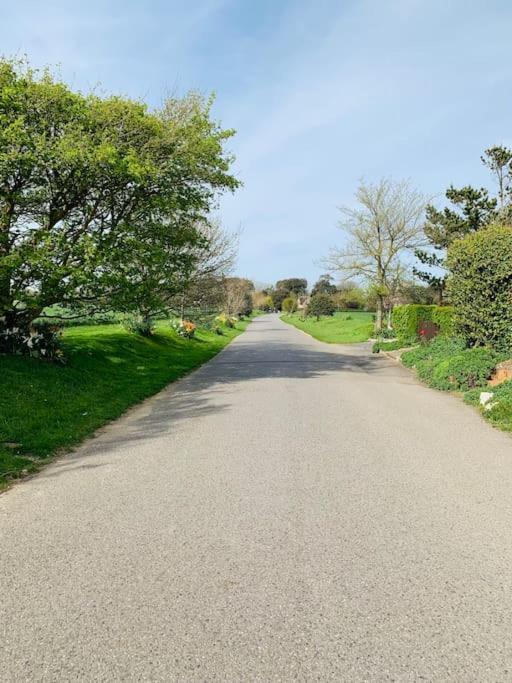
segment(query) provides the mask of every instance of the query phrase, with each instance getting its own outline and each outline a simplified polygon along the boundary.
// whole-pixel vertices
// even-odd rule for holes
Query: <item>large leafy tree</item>
[[[297,296],[306,294],[307,288],[307,280],[303,278],[287,278],[276,282],[276,290],[281,290],[286,291],[290,294],[294,294]]]
[[[71,307],[76,304],[148,312],[162,306],[193,265],[193,247],[205,239],[196,226],[213,209],[219,192],[236,189],[238,182],[230,173],[231,156],[224,151],[224,143],[234,132],[223,129],[210,118],[211,102],[195,94],[167,101],[161,111],[149,112],[145,104],[117,97],[103,98],[75,93],[48,73],[36,73],[24,64],[0,60],[0,318],[6,326],[28,325],[46,307],[59,302]]]
[[[311,290],[311,296],[321,293],[330,295],[334,294],[338,291],[336,285],[334,284],[332,276],[329,274],[323,274],[313,286]]]

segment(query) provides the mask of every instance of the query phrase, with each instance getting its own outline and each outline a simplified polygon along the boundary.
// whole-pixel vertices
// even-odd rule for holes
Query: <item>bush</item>
[[[362,289],[356,287],[343,289],[332,295],[337,310],[340,311],[349,309],[356,310],[363,310],[367,303],[367,299],[365,293]]]
[[[432,342],[422,345],[404,353],[401,359],[404,365],[411,367],[415,367],[419,378],[433,388],[444,390],[458,390],[465,391],[478,387],[484,387],[497,363],[504,357],[490,348],[467,348],[465,340],[459,337],[437,337]]]
[[[493,396],[490,402],[490,406],[485,409],[480,406],[480,389],[470,391],[465,394],[464,399],[467,403],[481,407],[484,417],[493,424],[501,429],[508,431],[512,431],[512,381],[507,381],[492,389]]]
[[[453,308],[450,306],[443,306],[412,304],[398,305],[393,309],[392,320],[393,326],[396,336],[400,338],[414,340],[418,339],[421,323],[432,322],[438,329],[440,335],[451,335],[453,332]]]
[[[378,337],[382,339],[392,339],[396,337],[396,333],[394,329],[390,329],[386,327],[383,327],[382,329],[378,331]]]
[[[0,353],[18,355],[23,355],[52,362],[65,363],[65,357],[61,345],[61,331],[60,327],[54,325],[42,324],[33,325],[28,330],[21,327],[15,327],[9,328],[2,325],[2,321],[0,319]]]
[[[434,365],[431,378],[429,383],[434,388],[445,390],[457,390],[466,391],[478,387],[484,387],[501,357],[493,350],[480,347],[467,349],[458,354],[440,361]]]
[[[216,322],[229,328],[234,328],[236,324],[237,320],[238,319],[225,313],[222,313],[216,317],[215,320]]]
[[[146,337],[150,337],[153,333],[155,324],[153,319],[148,317],[137,315],[127,315],[123,321],[123,325],[127,331]]]
[[[464,335],[473,345],[488,345],[501,350],[512,350],[512,227],[492,226],[469,235],[463,239],[455,241],[449,249],[447,263],[451,273],[449,281],[449,291],[455,310],[454,322],[456,331]]]
[[[283,300],[281,305],[282,307],[282,311],[289,314],[294,313],[297,309],[297,300],[293,297],[289,296]]]
[[[192,321],[184,320],[171,320],[171,325],[179,335],[185,338],[191,339],[195,336],[196,326]]]
[[[335,305],[332,299],[329,295],[320,293],[312,296],[307,306],[306,313],[307,316],[315,316],[318,320],[322,315],[327,316],[332,316],[335,311]]]
[[[465,340],[460,337],[445,337],[439,336],[427,344],[418,346],[404,353],[401,358],[403,364],[409,367],[416,367],[419,362],[426,361],[431,361],[457,354],[467,348]]]

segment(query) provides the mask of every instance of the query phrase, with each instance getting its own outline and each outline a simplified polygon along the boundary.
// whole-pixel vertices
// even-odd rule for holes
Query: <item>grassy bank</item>
[[[373,331],[373,313],[358,311],[350,312],[339,312],[331,317],[327,316],[321,317],[319,321],[314,318],[303,319],[302,313],[296,313],[289,315],[282,315],[281,320],[302,330],[321,341],[329,343],[356,343],[366,341],[371,335]]]
[[[63,343],[68,361],[66,366],[55,365],[28,358],[0,356],[0,489],[9,478],[35,471],[57,450],[77,443],[105,423],[119,416],[130,406],[155,393],[168,384],[210,359],[246,327],[248,322],[238,322],[235,330],[225,328],[222,336],[206,330],[198,330],[195,339],[188,340],[178,336],[167,323],[160,323],[154,336],[149,339],[130,334],[120,325],[110,325],[72,328],[64,330]]]

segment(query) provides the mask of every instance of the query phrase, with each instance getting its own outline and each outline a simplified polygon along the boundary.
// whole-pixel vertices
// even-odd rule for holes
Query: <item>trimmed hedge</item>
[[[482,346],[489,345],[499,350],[508,351],[512,350],[512,227],[492,226],[469,235],[463,239],[455,241],[449,249],[447,263],[451,273],[449,284],[450,295],[454,305],[456,330],[467,338],[472,345]]]
[[[422,323],[427,322],[432,322],[439,328],[439,334],[445,335],[449,335],[453,333],[453,308],[450,306],[443,306],[414,304],[398,305],[393,310],[392,320],[393,328],[397,337],[406,340],[414,341],[418,339],[418,332]]]

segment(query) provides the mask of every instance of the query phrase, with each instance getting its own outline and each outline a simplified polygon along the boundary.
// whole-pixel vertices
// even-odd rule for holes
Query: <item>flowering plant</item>
[[[196,329],[196,325],[192,321],[184,320],[178,320],[171,323],[173,327],[180,336],[190,339],[194,337]]]
[[[7,353],[17,355],[24,355],[45,360],[63,363],[65,362],[65,357],[60,344],[61,331],[59,327],[52,325],[47,325],[27,328],[19,326],[7,327],[0,318],[0,353]]]

